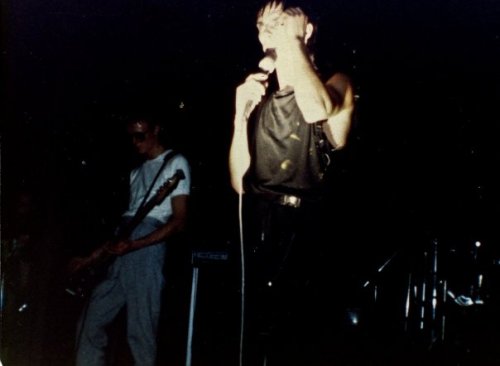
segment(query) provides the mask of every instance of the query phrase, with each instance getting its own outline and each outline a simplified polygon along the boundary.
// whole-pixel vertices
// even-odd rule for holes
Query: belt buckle
[[[300,207],[301,203],[301,198],[291,195],[281,195],[279,201],[281,205],[282,205],[291,207],[296,208]]]

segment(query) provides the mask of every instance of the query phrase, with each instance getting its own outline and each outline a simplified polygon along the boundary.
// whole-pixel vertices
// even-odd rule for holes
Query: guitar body
[[[101,256],[103,257],[98,258],[92,263],[83,267],[83,268],[71,275],[68,280],[65,290],[68,294],[78,298],[85,298],[89,296],[92,291],[99,283],[103,281],[106,276],[110,266],[115,259],[115,257],[111,255]]]

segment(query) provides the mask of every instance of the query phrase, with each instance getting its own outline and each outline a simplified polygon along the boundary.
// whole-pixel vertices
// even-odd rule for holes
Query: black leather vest
[[[321,188],[326,167],[324,162],[325,156],[329,150],[329,145],[323,132],[321,122],[311,124],[306,122],[297,104],[293,90],[274,92],[264,100],[256,112],[253,120],[249,121],[249,147],[252,158],[250,167],[244,179],[245,191],[253,193],[276,194],[291,194],[306,198],[320,198],[322,192]]]

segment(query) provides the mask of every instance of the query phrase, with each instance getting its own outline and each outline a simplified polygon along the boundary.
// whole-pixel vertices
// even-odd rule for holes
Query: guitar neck
[[[134,216],[120,231],[117,236],[117,239],[128,239],[131,235],[134,230],[142,221],[152,209],[156,204],[156,203],[150,200],[138,210]]]

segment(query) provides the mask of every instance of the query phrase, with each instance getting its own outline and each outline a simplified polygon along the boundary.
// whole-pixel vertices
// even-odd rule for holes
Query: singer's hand
[[[251,74],[246,78],[245,82],[238,86],[236,90],[236,98],[235,113],[237,117],[242,117],[247,119],[253,110],[260,102],[265,94],[268,83],[268,75],[262,71],[258,73]]]
[[[309,22],[307,17],[300,8],[287,8],[281,15],[278,21],[279,22],[278,26],[273,29],[272,34],[276,43],[276,49],[279,54],[286,52],[289,48],[301,43],[306,43],[307,26]]]
[[[300,8],[295,7],[286,9],[283,15],[282,19],[286,37],[290,40],[297,39],[305,41],[306,32],[307,26],[309,22],[307,17],[304,13]]]

